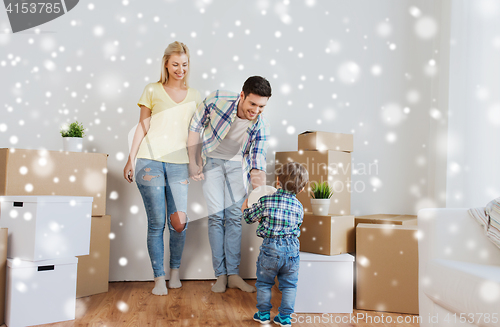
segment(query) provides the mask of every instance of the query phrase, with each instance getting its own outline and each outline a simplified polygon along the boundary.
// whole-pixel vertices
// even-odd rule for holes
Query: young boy
[[[279,189],[274,194],[263,196],[250,209],[246,200],[242,207],[243,217],[248,224],[258,222],[257,236],[264,238],[257,263],[257,281],[255,285],[257,289],[257,306],[258,312],[254,315],[253,319],[264,324],[270,322],[271,298],[271,290],[277,275],[279,283],[279,288],[282,293],[282,299],[278,315],[274,317],[274,323],[283,326],[291,326],[291,315],[294,311],[295,300],[299,269],[299,241],[300,229],[303,219],[303,206],[295,196],[302,191],[308,182],[308,172],[303,166],[295,162],[289,162],[276,172]]]

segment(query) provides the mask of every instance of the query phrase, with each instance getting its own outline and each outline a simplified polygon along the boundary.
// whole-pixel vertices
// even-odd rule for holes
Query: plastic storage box
[[[92,197],[62,196],[1,196],[0,201],[0,227],[8,228],[9,235],[8,244],[8,257],[31,261],[48,260],[60,258],[65,258],[89,254],[91,225]]]
[[[300,263],[299,278],[296,297],[295,308],[295,312],[300,313],[353,313],[353,267],[354,257],[349,254],[343,254],[331,256],[300,252]]]
[[[7,259],[6,305],[5,321],[8,327],[29,326],[75,319],[76,293],[77,257],[34,262],[11,259]]]

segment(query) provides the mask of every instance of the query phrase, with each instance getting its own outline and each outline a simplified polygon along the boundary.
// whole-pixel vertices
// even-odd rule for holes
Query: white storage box
[[[68,258],[35,262],[12,259],[7,259],[6,308],[5,320],[8,327],[28,326],[70,320],[75,319],[76,296],[77,258]]]
[[[298,313],[353,313],[353,268],[354,256],[347,254],[343,254],[331,256],[300,252],[300,267],[298,284],[294,311]]]
[[[17,258],[30,261],[48,260],[60,258],[65,258],[89,254],[91,225],[92,197],[60,196],[1,196],[0,201],[0,227],[8,228],[9,235],[8,240],[8,258]]]

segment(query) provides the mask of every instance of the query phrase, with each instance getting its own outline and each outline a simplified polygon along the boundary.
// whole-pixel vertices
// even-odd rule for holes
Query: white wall
[[[449,98],[450,107],[449,114],[449,135],[447,185],[447,207],[477,207],[484,206],[493,199],[500,196],[500,95],[498,91],[500,87],[500,1],[453,1],[451,13],[450,81]]]
[[[146,83],[157,80],[159,76],[159,61],[167,44],[175,40],[183,41],[190,47],[192,55],[191,85],[204,93],[219,88],[239,91],[247,76],[262,75],[270,80],[274,91],[265,113],[272,126],[272,138],[268,162],[272,168],[274,151],[296,150],[297,134],[305,130],[319,130],[354,134],[353,166],[359,173],[352,178],[358,191],[352,194],[352,213],[357,214],[388,213],[415,214],[419,207],[437,205],[443,200],[439,169],[443,161],[435,142],[439,131],[446,127],[446,111],[439,107],[438,88],[448,86],[440,77],[441,65],[442,7],[434,1],[349,0],[333,1],[306,0],[302,1],[172,1],[137,1],[80,1],[77,7],[60,18],[41,26],[38,34],[32,30],[22,33],[0,33],[0,85],[2,89],[0,115],[0,147],[61,149],[61,142],[58,130],[61,123],[79,119],[89,129],[84,150],[109,153],[108,195],[119,194],[117,199],[109,198],[107,211],[112,217],[112,231],[116,236],[111,243],[111,280],[141,280],[153,278],[146,247],[146,218],[140,195],[135,185],[128,185],[121,175],[128,151],[127,134],[138,120],[139,112],[136,103]],[[190,224],[182,266],[182,278],[213,278],[207,232],[207,222],[205,217]],[[244,227],[242,275],[253,276],[259,241],[255,236],[253,225]],[[191,183],[189,217],[196,218],[206,216],[199,184]],[[6,13],[0,9],[0,29],[9,29]],[[430,116],[431,107],[439,109],[442,115],[436,120]],[[129,263],[125,267],[117,264],[123,256]],[[139,209],[135,215],[130,210],[135,206]]]

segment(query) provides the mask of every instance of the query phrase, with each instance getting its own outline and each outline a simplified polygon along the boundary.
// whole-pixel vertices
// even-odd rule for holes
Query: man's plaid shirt
[[[217,90],[206,97],[195,112],[191,121],[189,130],[200,134],[203,130],[202,139],[203,143],[202,150],[202,156],[205,164],[207,154],[216,149],[217,147],[227,134],[230,129],[232,123],[236,117],[239,100],[239,93]],[[250,185],[250,170],[257,169],[266,172],[266,155],[268,147],[269,127],[266,120],[260,114],[248,128],[247,132],[248,136],[245,140],[242,147],[243,165],[244,172],[247,174],[247,185]]]
[[[244,210],[243,217],[248,224],[260,221],[259,225],[256,232],[257,236],[264,238],[273,237],[296,237],[300,236],[300,227],[303,221],[303,217],[304,213],[302,204],[297,199],[295,194],[286,191],[282,189],[278,189],[275,193],[261,197],[258,202],[251,207]]]

